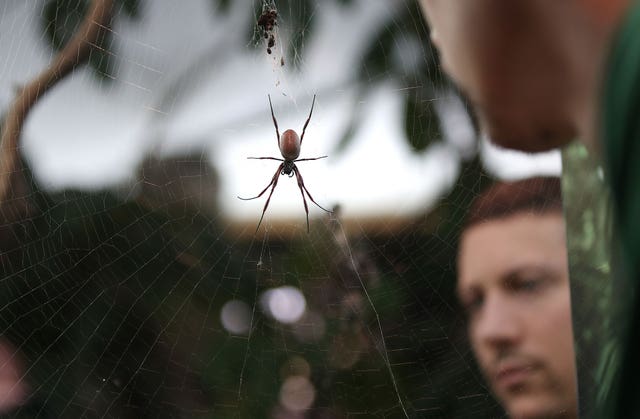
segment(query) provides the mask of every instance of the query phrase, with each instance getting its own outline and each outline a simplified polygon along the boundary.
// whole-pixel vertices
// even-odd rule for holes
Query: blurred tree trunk
[[[19,144],[23,126],[31,110],[42,97],[58,82],[74,71],[79,66],[89,59],[91,51],[99,44],[99,40],[109,29],[113,12],[113,0],[94,0],[87,14],[74,35],[67,44],[57,55],[51,65],[37,77],[19,89],[3,120],[0,141],[0,215],[3,226],[27,217],[31,212],[28,200],[30,193],[29,180],[25,178],[25,173],[19,154]]]

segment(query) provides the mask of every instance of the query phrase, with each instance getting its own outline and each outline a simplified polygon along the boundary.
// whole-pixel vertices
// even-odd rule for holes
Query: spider
[[[288,129],[280,136],[277,122],[274,113],[270,95],[268,95],[271,112],[272,117],[276,131],[278,145],[283,159],[272,157],[248,157],[248,159],[264,159],[280,161],[282,162],[278,167],[270,182],[257,196],[250,198],[237,197],[242,200],[252,200],[260,197],[271,187],[270,192],[263,209],[256,231],[257,232],[263,219],[271,198],[276,186],[280,175],[296,176],[297,181],[302,197],[306,214],[307,232],[309,232],[309,213],[305,193],[315,205],[328,213],[333,213],[318,204],[311,195],[304,184],[302,176],[295,163],[303,161],[308,161],[322,159],[329,156],[298,159],[301,149],[301,144],[304,138],[306,128],[310,121],[315,101],[316,96],[314,95],[309,115],[303,127],[302,133],[300,137],[294,130]]]

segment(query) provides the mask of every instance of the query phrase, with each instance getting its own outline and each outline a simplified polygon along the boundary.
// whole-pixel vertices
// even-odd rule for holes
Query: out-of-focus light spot
[[[291,376],[286,379],[281,388],[280,393],[280,403],[287,409],[295,412],[305,410],[311,407],[315,399],[315,389],[313,385],[306,377],[300,376]]]
[[[299,320],[293,325],[293,329],[292,331],[295,337],[300,341],[304,343],[308,343],[317,342],[324,337],[326,330],[326,322],[323,316],[318,312],[307,310]]]
[[[242,301],[236,300],[230,300],[224,304],[221,310],[221,323],[226,330],[233,334],[242,335],[247,334],[250,329],[251,323],[251,310],[248,304]]]
[[[310,377],[311,373],[311,368],[309,364],[306,359],[300,356],[293,356],[286,361],[280,368],[280,374],[282,378],[286,378],[290,376],[295,376]]]
[[[306,301],[301,291],[294,287],[290,286],[282,286],[284,287],[275,288],[265,292],[262,297],[262,304],[266,311],[275,319],[283,323],[289,324],[294,323],[301,318],[305,311],[306,305]]]
[[[353,330],[345,331],[334,337],[333,341],[329,347],[328,356],[328,362],[331,367],[347,370],[352,368],[360,359],[364,355],[368,352],[370,342],[364,334],[361,327],[355,327]]]

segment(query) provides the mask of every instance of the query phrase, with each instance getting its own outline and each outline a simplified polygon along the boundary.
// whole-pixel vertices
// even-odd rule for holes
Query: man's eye
[[[476,312],[482,307],[483,301],[484,299],[480,296],[474,296],[469,298],[462,301],[462,303],[463,307],[468,315],[470,315]]]
[[[528,292],[533,292],[538,290],[542,285],[543,281],[539,278],[520,278],[512,282],[512,288],[517,291]]]

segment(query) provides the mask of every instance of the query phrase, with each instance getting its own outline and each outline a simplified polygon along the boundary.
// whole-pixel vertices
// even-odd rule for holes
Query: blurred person
[[[559,178],[534,178],[511,183],[496,183],[476,198],[469,212],[461,237],[458,259],[458,281],[457,288],[460,301],[468,316],[468,333],[475,356],[482,371],[492,390],[510,416],[514,418],[577,418],[577,396],[565,230],[562,208],[560,182]]]
[[[532,0],[513,2],[501,0],[420,0],[431,29],[431,37],[440,54],[443,68],[463,90],[474,105],[485,128],[493,141],[502,146],[527,151],[540,151],[562,146],[578,136],[592,144],[598,136],[595,115],[600,106],[601,80],[604,76],[604,66],[610,47],[611,40],[629,0],[570,0],[549,3]]]
[[[18,355],[18,352],[12,344],[5,339],[0,338],[0,415],[8,413],[24,403],[27,398],[27,386],[23,378],[24,373],[24,369]]]
[[[613,247],[619,251],[614,267],[614,287],[624,295],[608,308],[615,315],[622,314],[615,323],[619,330],[612,331],[616,347],[621,348],[621,363],[617,366],[607,365],[612,382],[600,384],[603,397],[598,399],[598,415],[605,417],[640,417],[640,388],[636,382],[636,375],[640,370],[640,307],[637,298],[640,275],[640,196],[640,165],[637,161],[640,148],[640,0],[577,0],[555,1],[521,0],[419,0],[431,29],[431,37],[441,56],[443,68],[462,89],[477,110],[481,123],[492,139],[499,145],[525,151],[541,151],[565,145],[577,137],[593,150],[602,151],[613,200],[619,244]]]

